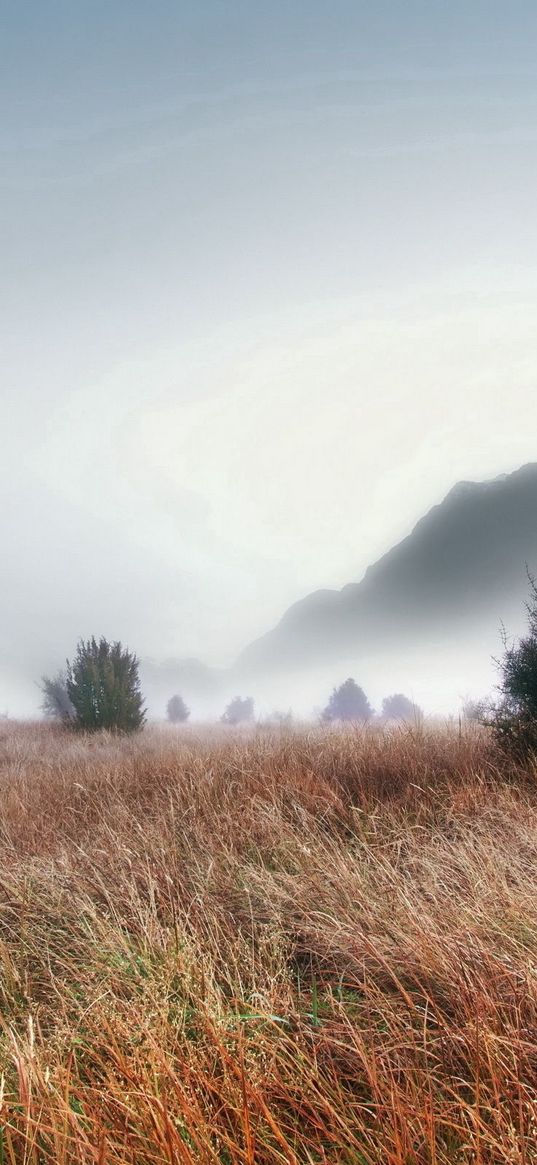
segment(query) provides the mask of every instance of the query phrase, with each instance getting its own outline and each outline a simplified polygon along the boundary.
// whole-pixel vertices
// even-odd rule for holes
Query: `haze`
[[[192,655],[221,666],[275,622],[290,603],[316,588],[350,583],[461,478],[484,479],[536,459],[537,123],[537,9],[529,3],[254,2],[4,2],[1,6],[1,139],[2,449],[0,710],[30,715],[40,704],[35,680],[60,666],[80,636],[103,633],[156,660]]]

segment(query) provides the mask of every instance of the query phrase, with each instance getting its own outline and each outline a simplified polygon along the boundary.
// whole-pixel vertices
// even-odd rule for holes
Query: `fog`
[[[190,657],[227,670],[248,643],[274,626],[289,605],[319,587],[339,587],[356,580],[460,479],[486,479],[535,459],[537,350],[534,314],[537,290],[535,12],[534,5],[353,3],[232,3],[73,5],[57,0],[52,4],[5,5],[1,19],[2,191],[0,297],[2,307],[0,709],[14,716],[38,713],[40,675],[61,667],[82,635],[117,637],[154,664]],[[353,673],[377,706],[388,692],[402,689],[428,710],[447,711],[492,684],[497,622],[471,639],[394,658],[343,660],[317,670],[256,682],[259,708],[307,711],[323,704],[333,684]],[[222,705],[219,695],[199,697],[199,715]]]
[[[332,665],[317,666],[300,673],[255,677],[244,683],[224,676],[214,690],[208,691],[182,684],[193,722],[218,719],[230,699],[237,695],[251,695],[255,702],[255,717],[259,720],[290,713],[295,719],[316,721],[327,702],[332,690],[351,675],[364,690],[375,712],[380,714],[384,697],[401,690],[430,717],[459,716],[466,700],[477,701],[496,694],[497,672],[493,657],[500,645],[499,636],[488,641],[483,639],[469,647],[461,654],[461,649],[442,644],[440,656],[436,648],[386,659],[364,655]],[[156,719],[164,719],[167,699],[176,689],[171,673],[169,682],[152,668],[142,667],[149,712]]]

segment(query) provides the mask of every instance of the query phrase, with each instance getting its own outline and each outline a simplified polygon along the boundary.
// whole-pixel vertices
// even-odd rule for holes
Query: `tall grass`
[[[537,1160],[537,788],[532,771],[500,768],[481,732],[240,732],[149,729],[136,739],[79,738],[45,725],[0,728],[0,1163],[139,1163],[414,1165],[464,1162],[530,1165]]]

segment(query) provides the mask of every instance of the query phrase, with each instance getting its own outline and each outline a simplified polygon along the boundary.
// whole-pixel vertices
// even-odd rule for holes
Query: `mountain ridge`
[[[463,481],[456,483],[441,501],[422,515],[409,534],[368,567],[360,581],[348,583],[339,590],[320,589],[289,607],[275,627],[242,651],[233,670],[251,672],[282,667],[297,667],[371,649],[389,634],[391,642],[429,633],[447,619],[459,627],[467,620],[478,619],[494,606],[501,620],[504,600],[509,609],[520,597],[526,582],[526,567],[537,567],[537,462],[485,481]]]
[[[407,535],[366,568],[361,580],[347,583],[340,589],[321,588],[292,603],[275,626],[245,647],[229,669],[216,669],[192,659],[153,664],[146,660],[143,668],[150,687],[163,699],[164,691],[180,690],[187,698],[209,703],[262,679],[306,671],[326,665],[360,666],[360,661],[420,648],[420,644],[439,653],[460,643],[461,650],[472,635],[475,641],[481,627],[487,629],[487,642],[493,641],[502,622],[520,618],[527,593],[527,568],[537,573],[537,462],[528,463],[512,472],[481,481],[458,481],[440,501],[421,516]]]

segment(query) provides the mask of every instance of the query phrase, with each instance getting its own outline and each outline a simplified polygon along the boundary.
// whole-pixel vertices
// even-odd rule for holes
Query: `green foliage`
[[[363,722],[369,720],[373,714],[373,710],[362,688],[358,686],[353,678],[348,678],[345,682],[333,690],[328,703],[321,715],[321,719],[325,722],[330,722],[338,720],[345,721],[358,721]]]
[[[521,757],[537,753],[537,584],[530,575],[530,598],[526,606],[528,618],[528,630],[526,635],[509,646],[505,634],[503,638],[504,654],[499,664],[501,680],[499,685],[500,701],[482,717],[493,729],[499,743],[514,756]]]
[[[67,663],[67,693],[74,709],[76,726],[89,731],[105,729],[123,732],[136,731],[144,725],[145,713],[138,675],[139,664],[136,656],[123,647],[120,642],[109,643],[103,636],[98,642],[93,637],[87,641],[79,641],[73,663]]]
[[[41,707],[45,717],[58,720],[67,724],[73,721],[75,717],[75,711],[67,690],[67,672],[59,671],[54,677],[42,676],[41,689],[43,697]]]
[[[182,697],[176,694],[171,697],[167,704],[167,718],[172,723],[183,723],[187,721],[190,715],[190,711]]]

